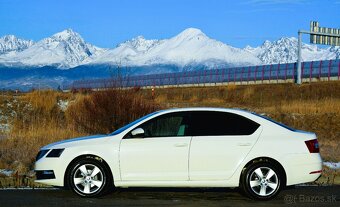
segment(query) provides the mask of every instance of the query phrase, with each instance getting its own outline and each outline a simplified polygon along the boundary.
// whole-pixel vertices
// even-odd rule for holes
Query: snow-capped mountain
[[[149,50],[151,48],[163,42],[162,40],[158,40],[154,39],[150,40],[146,40],[143,36],[139,36],[137,37],[132,39],[124,42],[124,43],[119,44],[118,47],[127,47],[132,48],[138,52],[145,52]]]
[[[124,42],[118,45],[116,48],[108,50],[105,52],[100,56],[93,60],[92,64],[125,64],[136,65],[135,63],[130,61],[135,57],[146,53],[150,50],[150,48],[154,47],[164,41],[160,40],[146,40],[143,36],[139,36],[137,37],[132,39]]]
[[[36,67],[51,66],[60,69],[68,69],[84,65],[118,65],[132,67],[139,67],[161,65],[169,65],[181,68],[207,67],[224,66],[228,67],[237,66],[269,64],[282,63],[289,63],[297,61],[297,38],[282,38],[274,42],[266,41],[261,46],[257,47],[236,48],[216,40],[210,38],[199,29],[192,28],[188,28],[172,38],[159,40],[154,39],[148,40],[141,36],[132,39],[124,42],[111,49],[105,49],[97,47],[88,43],[77,33],[69,29],[62,31],[35,43],[29,40],[25,40],[19,39],[12,35],[5,36],[0,39],[0,65],[4,65],[7,67]],[[304,61],[340,58],[340,47],[331,47],[321,48],[316,45],[302,44],[302,57]]]
[[[248,51],[232,47],[216,40],[210,38],[204,34],[200,29],[190,28],[185,30],[173,38],[161,40],[146,40],[142,37],[138,37],[124,43],[113,49],[107,51],[101,56],[94,60],[92,63],[96,64],[101,63],[115,63],[119,62],[124,65],[131,66],[140,66],[162,64],[166,64],[177,65],[183,67],[191,64],[196,65],[198,64],[212,67],[216,64],[226,64],[235,66],[261,64],[260,60]]]
[[[20,52],[14,53],[10,53],[0,56],[0,61],[6,65],[11,65],[18,66],[16,65],[33,66],[39,66],[39,67],[48,65],[66,69],[90,62],[94,58],[103,53],[106,50],[94,46],[90,44],[85,42],[79,34],[75,32],[70,29],[67,29],[48,38],[46,38],[32,45],[26,49]]]
[[[289,38],[282,38],[274,42],[266,41],[261,46],[254,48],[247,46],[245,49],[253,54],[261,60],[263,64],[288,63],[296,62],[298,55],[297,49],[298,47],[298,40],[293,37]],[[317,45],[311,45],[302,43],[302,61],[312,61],[321,60],[336,59],[340,57],[340,47],[336,47],[318,48]]]
[[[42,86],[56,88],[63,85],[68,85],[75,80],[112,77],[117,67],[122,68],[126,66],[128,70],[120,71],[129,75],[176,72],[191,70],[198,70],[219,67],[230,67],[297,62],[297,38],[282,38],[274,42],[266,41],[260,46],[254,47],[237,48],[210,38],[199,29],[189,28],[171,38],[159,40],[155,39],[148,40],[141,36],[132,39],[119,44],[115,48],[105,49],[97,47],[88,43],[77,33],[68,29],[36,42],[20,39],[12,35],[8,35],[0,38],[0,88],[7,88],[12,89],[19,88],[26,90]],[[340,59],[340,47],[319,47],[315,45],[302,44],[302,55],[303,61],[335,59]]]
[[[33,41],[29,40],[26,40],[18,38],[13,35],[7,35],[5,36],[0,38],[0,55],[5,54],[11,52],[19,52],[24,50],[33,45]]]

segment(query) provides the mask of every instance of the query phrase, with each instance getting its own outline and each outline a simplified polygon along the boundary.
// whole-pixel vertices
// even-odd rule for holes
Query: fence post
[[[262,68],[262,74],[261,81],[263,84],[264,76],[264,71],[265,65],[263,65]]]
[[[204,69],[202,79],[203,86],[205,86],[206,80],[207,80],[206,75],[207,72],[206,69]]]
[[[321,80],[321,75],[322,65],[322,61],[321,59],[319,66],[319,80]]]
[[[181,72],[177,73],[178,78],[177,87],[179,87],[181,83],[181,73],[179,73]]]
[[[288,63],[286,63],[285,72],[285,83],[287,79],[287,73],[288,67]]]
[[[304,68],[305,70],[304,66],[305,68],[305,62],[302,62],[301,75],[301,83],[303,82]]]
[[[328,82],[330,80],[330,76],[332,63],[332,60],[329,61],[328,72]]]
[[[338,67],[338,80],[340,80],[340,62],[339,60]]]
[[[251,67],[249,65],[248,70],[248,75],[247,80],[247,84],[249,84],[250,73]]]
[[[277,84],[279,79],[280,63],[279,62],[277,69],[277,78],[276,76],[277,80]]]
[[[271,63],[270,67],[269,80],[269,84],[271,81],[271,75],[272,69],[272,65]]]
[[[234,68],[234,84],[236,84],[236,68]]]
[[[218,72],[219,72],[217,68],[216,69],[215,83],[215,86],[217,84],[218,80]]]
[[[312,76],[313,66],[313,62],[312,60],[310,67],[310,83],[312,80]]]
[[[256,66],[255,68],[254,81],[256,85],[257,70],[258,66]]]
[[[212,70],[210,70],[206,72],[209,73],[210,82],[209,80],[208,83],[212,83]]]
[[[295,62],[293,66],[292,77],[294,83],[295,81],[295,75],[296,63]]]
[[[230,77],[231,69],[229,67],[228,72],[228,86],[230,82]]]
[[[225,69],[222,69],[222,78],[221,82],[223,85],[224,81],[224,77]]]
[[[244,67],[242,67],[241,72],[241,76],[240,81],[242,86],[243,76]]]

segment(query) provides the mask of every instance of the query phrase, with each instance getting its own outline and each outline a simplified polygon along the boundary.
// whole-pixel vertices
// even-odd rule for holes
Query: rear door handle
[[[238,146],[251,146],[251,143],[238,143]]]
[[[185,147],[189,145],[186,143],[178,143],[173,146],[178,147]]]

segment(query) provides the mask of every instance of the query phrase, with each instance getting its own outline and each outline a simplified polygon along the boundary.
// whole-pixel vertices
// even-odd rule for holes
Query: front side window
[[[166,137],[185,136],[186,134],[187,126],[185,122],[185,118],[184,113],[172,113],[170,114],[165,114],[148,121],[148,122],[144,123],[140,126],[137,128],[142,128],[144,131],[144,137]]]
[[[119,134],[132,126],[150,117],[151,116],[155,115],[155,114],[159,113],[158,111],[156,112],[154,112],[140,118],[122,127],[108,135],[111,136]]]

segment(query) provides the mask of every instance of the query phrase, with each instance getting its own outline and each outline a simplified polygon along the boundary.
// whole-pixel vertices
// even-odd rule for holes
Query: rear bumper
[[[310,182],[312,182],[316,180],[321,176],[322,170],[322,161],[321,157],[319,153],[309,153],[307,154],[298,154],[290,155],[285,158],[285,163],[287,163],[285,167],[286,172],[287,176],[287,185],[292,185]]]

